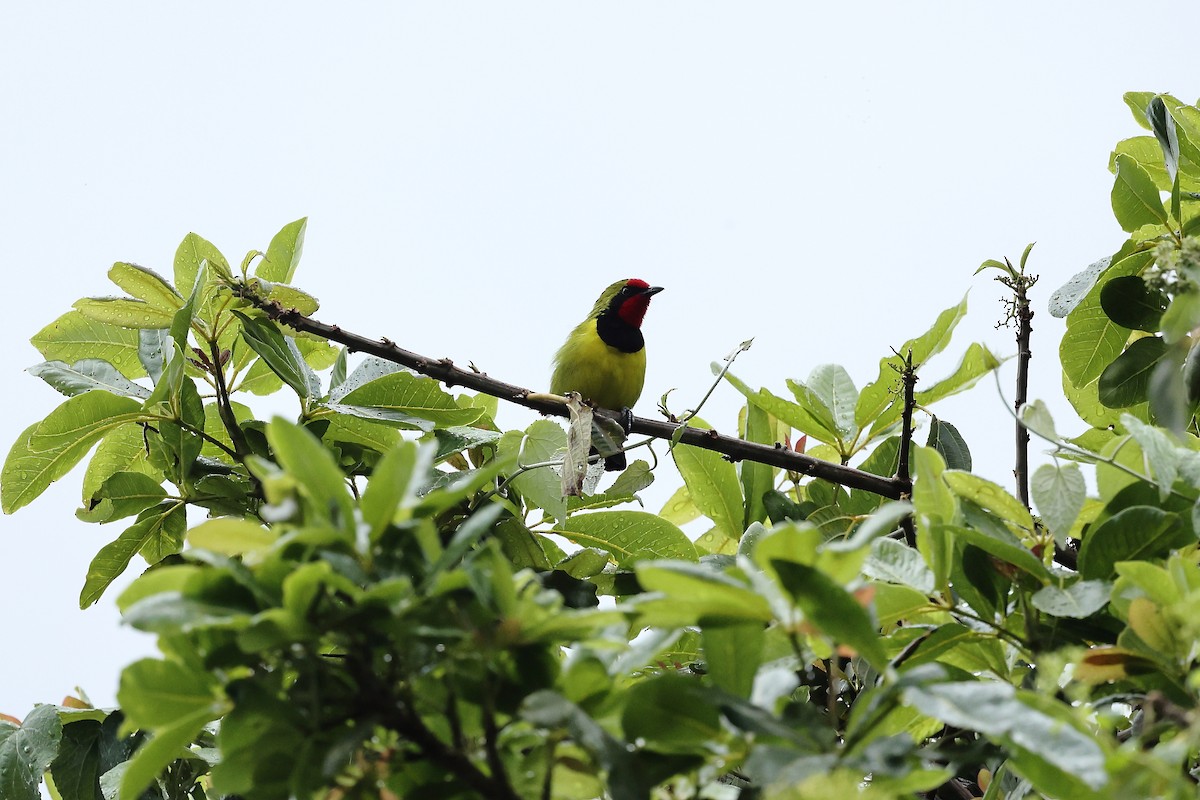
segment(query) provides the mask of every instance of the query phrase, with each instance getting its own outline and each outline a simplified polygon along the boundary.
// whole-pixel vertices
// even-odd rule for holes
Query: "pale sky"
[[[1142,134],[1120,99],[1125,90],[1166,91],[1192,102],[1200,90],[1187,33],[1198,29],[1200,5],[1108,2],[606,3],[46,3],[8,0],[0,8],[0,264],[9,282],[0,371],[7,395],[0,430],[2,450],[63,398],[23,370],[41,359],[27,339],[83,296],[115,293],[104,274],[114,261],[133,261],[168,274],[176,245],[191,230],[211,240],[235,263],[292,219],[310,217],[297,284],[323,300],[318,318],[432,356],[448,356],[516,384],[545,389],[552,352],[606,284],[634,276],[664,286],[644,324],[650,364],[639,414],[652,415],[658,396],[671,386],[674,411],[696,403],[711,381],[710,365],[747,337],[756,341],[733,370],[747,382],[786,395],[785,377],[805,377],[818,363],[842,363],[860,386],[874,377],[879,360],[971,290],[971,312],[950,350],[925,373],[930,384],[950,371],[969,341],[984,340],[1001,356],[1014,353],[1011,334],[993,331],[1000,293],[990,276],[971,277],[980,261],[1019,254],[1035,239],[1034,396],[1049,399],[1063,432],[1081,430],[1061,396],[1057,354],[1061,325],[1044,311],[1049,292],[1124,240],[1109,208],[1108,154],[1119,139]],[[121,666],[154,650],[151,638],[120,626],[113,602],[123,580],[89,611],[77,609],[87,562],[122,530],[77,522],[79,471],[0,524],[5,611],[0,618],[0,711],[23,718],[35,702],[58,702],[78,684],[100,705],[112,704]],[[935,408],[968,438],[979,473],[1011,488],[1011,423],[989,379],[964,398]],[[722,386],[702,414],[718,429],[732,432],[741,396]],[[678,483],[665,469],[644,499],[656,511]],[[512,407],[500,415],[503,426],[526,427],[535,415]]]

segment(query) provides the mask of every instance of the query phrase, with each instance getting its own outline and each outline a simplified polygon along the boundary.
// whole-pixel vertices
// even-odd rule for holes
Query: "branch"
[[[909,349],[904,360],[904,368],[902,372],[903,396],[902,423],[901,437],[896,479],[911,487],[910,457],[913,429],[912,419],[915,406],[915,387],[917,376],[912,363],[912,350]],[[901,521],[906,543],[914,549],[917,545],[915,525],[911,513]]]
[[[456,367],[450,359],[432,359],[401,348],[388,339],[373,340],[322,322],[258,296],[246,284],[231,284],[232,291],[266,313],[268,317],[293,329],[313,334],[345,346],[352,351],[367,353],[401,365],[441,382],[448,387],[461,386],[552,416],[569,417],[564,399],[556,395],[536,392],[491,378],[485,374]],[[895,478],[888,478],[794,452],[777,443],[773,446],[758,444],[709,430],[685,428],[680,439],[682,443],[721,453],[731,461],[750,460],[829,481],[850,488],[863,490],[891,499],[898,499],[911,492],[911,482]],[[641,417],[634,417],[630,432],[670,440],[682,425]],[[619,422],[620,417],[616,411],[600,409],[595,412]]]

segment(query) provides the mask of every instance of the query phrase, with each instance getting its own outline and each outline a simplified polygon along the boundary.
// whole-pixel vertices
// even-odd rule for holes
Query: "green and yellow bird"
[[[550,391],[560,395],[574,390],[600,408],[628,411],[640,397],[644,383],[646,364],[645,345],[641,326],[652,296],[663,290],[639,279],[628,279],[614,282],[601,294],[587,318],[573,330],[555,356]],[[605,470],[625,469],[626,464],[624,452],[605,459]]]

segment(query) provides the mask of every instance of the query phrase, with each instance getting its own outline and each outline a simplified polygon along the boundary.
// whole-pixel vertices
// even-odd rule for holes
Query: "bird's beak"
[[[642,292],[646,296],[651,296],[660,292],[663,291],[664,287],[657,286],[653,286],[646,289]]]

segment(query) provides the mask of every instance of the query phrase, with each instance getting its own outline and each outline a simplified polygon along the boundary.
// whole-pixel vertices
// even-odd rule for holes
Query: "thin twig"
[[[343,345],[352,351],[367,353],[401,365],[451,386],[460,385],[551,416],[569,417],[565,399],[555,395],[536,392],[457,367],[448,359],[432,359],[401,348],[388,339],[373,340],[324,323],[260,297],[243,284],[232,284],[232,290],[275,320],[297,330],[314,334]],[[897,500],[911,491],[911,483],[895,478],[883,477],[795,452],[777,443],[773,446],[759,444],[707,430],[687,428],[679,439],[682,443],[721,453],[733,461],[751,460]],[[670,440],[681,425],[635,416],[630,432]],[[599,409],[594,412],[619,422],[620,414],[615,411]]]

